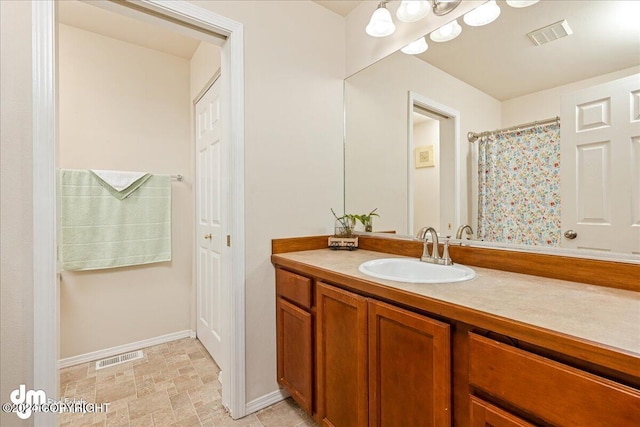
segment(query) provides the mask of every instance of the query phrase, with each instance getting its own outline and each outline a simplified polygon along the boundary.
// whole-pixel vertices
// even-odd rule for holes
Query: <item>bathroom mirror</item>
[[[561,116],[561,98],[580,90],[640,73],[640,27],[636,24],[640,11],[640,1],[566,1],[539,1],[528,8],[513,8],[500,0],[501,15],[494,23],[481,27],[470,27],[457,18],[463,32],[456,39],[441,43],[433,42],[426,36],[430,48],[421,55],[407,55],[399,51],[345,79],[345,212],[359,214],[376,208],[380,216],[374,219],[374,231],[394,231],[401,235],[415,235],[415,230],[428,225],[435,226],[441,235],[454,235],[460,224],[470,224],[475,232],[477,228],[477,143],[470,143],[466,133],[489,131]],[[526,33],[566,20],[572,34],[536,47]],[[602,257],[638,258],[639,252],[613,247]],[[636,194],[632,199],[636,205],[640,197]],[[556,247],[577,247],[560,243]],[[637,183],[630,191],[638,193]]]

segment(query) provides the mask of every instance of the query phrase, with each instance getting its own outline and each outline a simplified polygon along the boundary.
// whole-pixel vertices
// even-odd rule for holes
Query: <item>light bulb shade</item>
[[[495,0],[490,0],[489,2],[485,3],[473,10],[464,15],[463,19],[466,24],[472,26],[481,26],[486,25],[492,22],[498,18],[501,11]]]
[[[506,3],[510,6],[516,8],[522,8],[530,6],[538,2],[540,0],[506,0]]]
[[[424,52],[428,49],[428,45],[424,37],[420,37],[420,38],[409,44],[400,50],[406,54],[413,54],[411,55],[419,54]]]
[[[405,22],[414,22],[426,17],[431,9],[431,5],[428,1],[408,0],[402,0],[401,4],[397,10],[396,15],[399,20]]]
[[[395,26],[393,23],[390,12],[382,5],[374,11],[374,12],[369,23],[366,28],[366,33],[373,37],[385,37],[391,35],[395,30]]]
[[[462,28],[457,22],[457,20],[455,20],[447,24],[446,24],[433,32],[430,35],[431,40],[435,42],[444,42],[449,41],[454,39],[461,34]]]

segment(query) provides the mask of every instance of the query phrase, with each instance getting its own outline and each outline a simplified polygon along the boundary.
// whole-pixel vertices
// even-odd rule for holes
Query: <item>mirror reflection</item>
[[[373,231],[390,231],[411,235],[424,226],[434,226],[441,235],[455,236],[459,227],[468,223],[474,234],[462,236],[489,242],[590,250],[640,255],[640,28],[634,18],[640,15],[640,1],[543,1],[519,10],[499,1],[501,13],[496,21],[484,27],[469,27],[459,18],[462,33],[453,40],[437,43],[426,37],[430,49],[415,57],[398,51],[345,80],[345,212],[357,212],[379,208]],[[568,35],[536,46],[526,34],[558,22]]]

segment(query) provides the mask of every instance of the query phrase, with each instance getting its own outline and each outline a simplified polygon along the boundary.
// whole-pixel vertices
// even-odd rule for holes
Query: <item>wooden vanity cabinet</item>
[[[598,426],[617,427],[640,426],[640,393],[637,376],[618,375],[613,368],[586,362],[574,354],[548,349],[453,319],[446,323],[378,299],[353,292],[349,282],[328,284],[276,267],[277,310],[277,380],[308,413],[324,426],[343,427],[385,426],[465,427]]]
[[[450,404],[451,400],[450,336],[449,325],[406,310],[320,282],[316,284],[317,320],[316,334],[317,352],[317,404],[318,416],[324,426],[348,427],[371,426],[449,426],[451,422]]]

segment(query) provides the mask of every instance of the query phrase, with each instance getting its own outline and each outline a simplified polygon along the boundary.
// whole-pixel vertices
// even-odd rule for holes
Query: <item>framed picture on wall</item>
[[[434,145],[428,145],[426,146],[420,146],[415,148],[415,168],[435,167]]]

